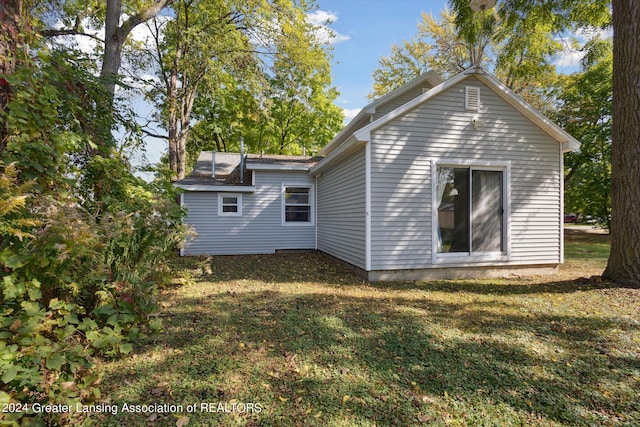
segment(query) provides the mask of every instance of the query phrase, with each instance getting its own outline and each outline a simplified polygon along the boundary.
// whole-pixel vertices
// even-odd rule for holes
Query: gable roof
[[[575,151],[580,148],[580,143],[560,127],[544,116],[520,97],[480,66],[476,66],[468,69],[445,81],[374,121],[360,127],[355,127],[348,126],[329,143],[320,153],[327,156],[311,169],[310,173],[317,173],[336,158],[341,157],[355,150],[360,146],[369,142],[371,138],[371,132],[399,117],[421,104],[468,78],[474,76],[508,103],[561,144],[563,152]],[[404,86],[390,94],[396,96],[407,91]],[[370,109],[375,102],[362,109],[366,111]],[[411,82],[405,86],[415,87],[415,83]]]
[[[427,86],[430,88],[437,86],[444,82],[441,76],[432,71],[428,71],[404,85],[396,89],[373,101],[361,110],[331,141],[320,150],[320,155],[326,156],[338,146],[356,130],[370,123],[373,116],[380,107],[401,96],[413,90],[422,86]]]

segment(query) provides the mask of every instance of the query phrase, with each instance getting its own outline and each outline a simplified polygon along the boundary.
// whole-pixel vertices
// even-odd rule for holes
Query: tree
[[[24,6],[22,0],[0,0],[0,114],[0,118],[6,114],[6,107],[13,93],[13,89],[7,78],[14,74],[22,56],[24,56],[25,44],[25,35],[29,33],[22,27],[29,26],[29,20],[24,15],[29,11]],[[4,120],[0,129],[0,152],[4,151],[6,144],[8,135]]]
[[[339,94],[331,84],[330,65],[325,49],[314,35],[312,27],[307,23],[302,10],[297,10],[290,19],[298,28],[291,26],[285,27],[275,40],[272,63],[266,71],[266,90],[260,95],[270,101],[261,103],[269,106],[268,114],[260,114],[258,124],[261,133],[260,150],[278,154],[299,154],[316,152],[334,136],[341,126],[343,117],[341,111],[333,103]]]
[[[640,3],[623,0],[613,0],[613,108],[611,197],[612,201],[611,250],[604,277],[624,284],[640,285],[640,83]]]
[[[447,10],[441,12],[439,21],[431,14],[422,13],[422,22],[418,24],[418,33],[410,41],[404,41],[403,46],[393,45],[391,55],[380,59],[379,68],[374,71],[374,90],[368,97],[373,99],[383,95],[415,78],[426,71],[433,70],[446,78],[461,72],[475,64],[479,64],[496,74],[508,87],[538,108],[545,108],[547,104],[547,94],[544,88],[550,86],[556,77],[555,68],[552,64],[554,57],[562,48],[561,42],[548,38],[548,27],[541,24],[528,24],[524,35],[513,35],[509,33],[505,21],[492,9],[477,13],[463,12],[464,22],[464,31],[455,24],[461,19],[457,13]],[[519,38],[527,41],[526,45],[514,41]],[[514,43],[520,48],[513,48]],[[466,1],[466,9],[470,9]]]
[[[369,95],[369,99],[375,99],[407,83],[427,71],[432,70],[445,77],[457,74],[473,64],[471,45],[467,43],[460,37],[454,24],[456,15],[447,9],[440,12],[440,21],[431,14],[422,12],[417,34],[409,40],[405,40],[401,46],[394,43],[391,47],[391,55],[382,57],[378,62],[379,66],[373,73],[374,80],[373,91]],[[483,64],[487,65],[486,55],[482,54]],[[482,46],[482,50],[489,48],[486,44]]]
[[[582,143],[579,151],[565,154],[565,212],[578,212],[591,215],[599,225],[608,230],[610,226],[611,204],[610,189],[611,155],[612,47],[611,40],[594,39],[585,46],[587,53],[582,61],[582,70],[567,76],[562,76],[559,81],[556,98],[557,106],[551,118]]]
[[[172,8],[174,16],[161,22],[156,19],[153,33],[156,47],[152,57],[159,76],[159,81],[150,95],[159,107],[160,119],[166,123],[167,134],[166,138],[169,143],[169,165],[175,179],[181,179],[185,177],[186,146],[191,126],[193,106],[199,91],[210,86],[216,93],[224,75],[230,73],[243,74],[246,69],[252,67],[252,50],[247,36],[241,30],[248,22],[254,5],[250,2],[236,4],[225,0],[203,0],[201,1],[175,1]]]
[[[113,150],[86,156],[113,121],[101,115],[101,100],[107,97],[103,84],[95,75],[93,67],[72,51],[45,46],[35,32],[40,30],[39,23],[23,8],[13,19],[22,32],[17,43],[3,43],[5,57],[14,59],[10,72],[1,76],[10,87],[10,94],[0,114],[0,121],[6,135],[0,155],[0,331],[2,352],[0,400],[24,402],[32,399],[43,403],[72,405],[79,400],[90,401],[99,397],[99,377],[92,367],[93,360],[101,355],[117,356],[129,353],[142,327],[151,328],[159,326],[147,317],[155,306],[157,274],[182,238],[181,209],[174,201],[175,192],[146,183],[132,174],[125,163]],[[3,422],[11,424],[59,425],[79,422],[79,414],[3,413]]]
[[[234,9],[241,12],[242,21],[236,33],[242,43],[227,42],[223,44],[226,54],[218,56],[203,79],[195,101],[191,119],[196,119],[195,126],[188,128],[187,157],[193,160],[201,150],[215,149],[219,151],[237,150],[239,138],[243,137],[249,150],[258,153],[300,154],[305,151],[312,153],[329,140],[341,126],[342,113],[333,103],[338,93],[331,85],[330,68],[326,48],[315,36],[314,29],[306,20],[306,9],[287,2],[262,3],[260,7],[248,8],[246,2],[242,2]],[[188,63],[203,63],[192,59]]]
[[[100,75],[101,81],[105,89],[105,96],[101,103],[102,113],[105,117],[112,119],[112,126],[115,122],[113,116],[116,112],[114,108],[116,89],[120,76],[124,46],[134,28],[150,20],[166,7],[171,4],[173,0],[108,0],[104,1],[94,0],[54,0],[48,9],[41,10],[40,14],[46,18],[47,14],[59,15],[60,11],[55,9],[56,7],[64,11],[58,20],[42,19],[50,26],[39,31],[45,37],[52,38],[63,36],[74,36],[89,37],[99,41],[102,46]],[[100,40],[96,36],[85,30],[82,23],[86,20],[91,21],[95,26],[104,28],[104,39]],[[111,129],[107,128],[98,144],[102,148],[111,146],[113,141],[110,134]],[[60,23],[64,25],[60,28],[56,27]]]

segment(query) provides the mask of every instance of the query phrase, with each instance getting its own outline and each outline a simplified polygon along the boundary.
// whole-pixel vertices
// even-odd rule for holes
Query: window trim
[[[496,261],[507,262],[511,260],[511,235],[510,231],[511,219],[511,163],[507,161],[484,161],[468,159],[433,159],[431,167],[432,199],[432,264],[441,264],[476,265],[480,263],[491,263]],[[476,252],[442,253],[438,252],[438,231],[439,225],[437,204],[437,173],[438,167],[467,168],[471,170],[503,171],[503,178],[503,207],[504,247],[502,252]]]
[[[309,183],[302,183],[289,182],[281,184],[281,226],[314,226],[315,222],[315,204],[314,185]],[[300,221],[286,221],[286,209],[287,205],[286,200],[286,192],[289,187],[304,188],[309,188],[309,204],[308,202],[309,210],[309,221],[304,222]]]
[[[242,193],[228,193],[224,192],[222,193],[218,193],[218,216],[238,217],[242,216]],[[236,202],[237,212],[224,212],[223,208],[224,204],[223,199],[229,197],[236,197]],[[231,204],[227,204],[227,206],[232,206]]]

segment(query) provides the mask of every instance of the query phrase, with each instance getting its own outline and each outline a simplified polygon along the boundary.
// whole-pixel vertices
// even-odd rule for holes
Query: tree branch
[[[166,135],[162,135],[154,133],[143,128],[140,130],[147,136],[160,139],[167,140],[170,138]]]
[[[147,21],[155,16],[164,8],[172,4],[173,0],[157,0],[156,3],[143,10],[138,13],[131,16],[125,21],[121,25],[119,29],[120,34],[126,36],[122,38],[124,40],[134,27],[142,23]]]

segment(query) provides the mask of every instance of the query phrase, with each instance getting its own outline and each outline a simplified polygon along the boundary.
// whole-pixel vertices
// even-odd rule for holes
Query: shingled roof
[[[192,173],[186,178],[176,182],[176,186],[187,189],[191,186],[236,186],[241,185],[248,186],[252,184],[252,170],[292,170],[306,170],[315,165],[323,157],[276,155],[246,155],[244,178],[241,184],[240,153],[229,153],[215,152],[215,178],[212,174],[212,161],[213,155],[211,151],[202,151],[199,156]]]

